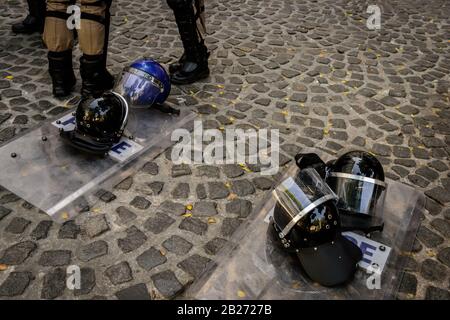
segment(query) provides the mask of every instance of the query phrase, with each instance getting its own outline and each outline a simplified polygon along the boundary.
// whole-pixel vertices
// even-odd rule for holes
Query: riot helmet
[[[286,250],[297,255],[299,259],[301,267],[312,280],[324,286],[334,286],[342,284],[350,280],[357,269],[357,263],[362,259],[362,253],[356,245],[342,236],[340,229],[340,218],[335,203],[337,197],[314,169],[308,168],[301,171],[293,178],[289,178],[282,182],[273,192],[277,201],[272,219],[272,225],[278,235],[279,241]]]
[[[60,133],[64,140],[77,149],[94,154],[106,154],[111,148],[111,147],[119,141],[122,135],[128,119],[128,103],[121,95],[114,92],[105,92],[98,98],[87,97],[82,99],[78,105],[75,114],[75,130],[67,131],[62,130]]]
[[[351,151],[344,154],[331,164],[328,169],[326,182],[339,198],[337,206],[340,209],[350,213],[361,214],[373,216],[380,215],[384,201],[386,187],[384,171],[382,166],[375,156],[365,151]]]
[[[127,101],[131,107],[149,107],[155,104],[160,104],[164,103],[170,93],[171,87],[170,78],[163,66],[154,60],[149,58],[141,58],[125,68],[122,73],[115,86],[114,91],[122,95]]]

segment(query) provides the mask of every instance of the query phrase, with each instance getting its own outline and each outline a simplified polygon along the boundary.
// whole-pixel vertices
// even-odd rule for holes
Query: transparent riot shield
[[[419,223],[419,218],[424,209],[424,195],[412,187],[387,179],[388,188],[384,206],[384,231],[371,233],[370,238],[363,234],[355,232],[347,232],[343,234],[359,246],[363,254],[363,258],[351,283],[337,287],[325,287],[311,281],[299,267],[297,258],[281,248],[276,242],[271,223],[271,217],[276,201],[272,194],[268,194],[262,202],[239,228],[230,240],[229,244],[218,256],[215,264],[187,291],[184,297],[191,299],[257,299],[268,300],[291,299],[390,299],[395,298],[400,282],[400,278],[404,265],[404,257],[410,253]],[[281,177],[279,182],[296,175],[299,169],[293,163]],[[323,154],[319,155],[326,161],[328,157]]]
[[[75,124],[73,110],[56,120],[46,122],[36,129],[31,130],[0,147],[0,185],[45,212],[58,222],[62,222],[72,218],[79,213],[88,210],[98,199],[99,193],[113,186],[140,168],[143,163],[152,159],[162,152],[172,144],[171,134],[174,129],[181,128],[192,130],[195,113],[182,109],[179,115],[169,114],[153,109],[131,109],[129,118],[124,137],[103,157],[92,156],[81,152],[65,144],[60,137],[59,132],[60,128],[71,130]]]

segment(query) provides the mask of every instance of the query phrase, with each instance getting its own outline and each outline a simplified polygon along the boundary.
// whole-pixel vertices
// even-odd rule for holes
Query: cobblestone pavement
[[[170,100],[176,104],[182,96],[189,109],[196,110],[207,128],[278,128],[281,133],[282,164],[286,164],[292,156],[303,148],[320,145],[331,153],[348,146],[364,147],[378,155],[382,160],[389,178],[416,186],[427,195],[426,207],[430,211],[424,217],[403,279],[399,299],[449,299],[450,235],[450,107],[449,94],[450,52],[450,3],[446,0],[393,0],[389,1],[295,0],[209,0],[206,4],[208,16],[211,77],[195,85],[174,88]],[[97,298],[114,299],[132,297],[173,298],[198,277],[258,201],[272,185],[274,177],[261,177],[257,167],[225,166],[174,166],[166,152],[101,197],[101,205],[63,225],[52,223],[47,216],[6,190],[0,191],[0,298],[86,299]],[[46,67],[46,52],[38,35],[14,36],[10,30],[11,23],[23,17],[24,1],[13,0],[0,3],[0,142],[7,141],[24,130],[64,111],[64,101],[52,99]],[[108,66],[116,75],[126,63],[145,54],[165,63],[173,62],[181,53],[181,45],[171,12],[163,1],[114,1]],[[369,4],[380,4],[383,13],[381,31],[371,31],[366,28],[366,10]],[[73,264],[82,266],[82,289],[71,291],[65,287],[66,266]],[[185,207],[193,205],[191,216]]]

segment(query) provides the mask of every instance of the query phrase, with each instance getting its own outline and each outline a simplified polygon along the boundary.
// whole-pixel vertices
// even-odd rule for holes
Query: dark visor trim
[[[386,184],[385,182],[380,180],[362,176],[352,174],[337,172],[331,172],[329,175],[329,176],[339,178],[344,178],[356,180],[360,181],[367,182],[381,186],[385,188],[386,188]]]

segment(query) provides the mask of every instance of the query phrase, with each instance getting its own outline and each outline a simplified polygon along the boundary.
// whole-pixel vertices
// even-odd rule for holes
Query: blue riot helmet
[[[160,104],[164,103],[170,93],[171,87],[170,78],[165,69],[159,63],[152,59],[148,58],[144,58],[137,60],[123,70],[123,71],[115,86],[114,91],[123,96],[128,102],[131,107],[149,107],[155,104]]]

